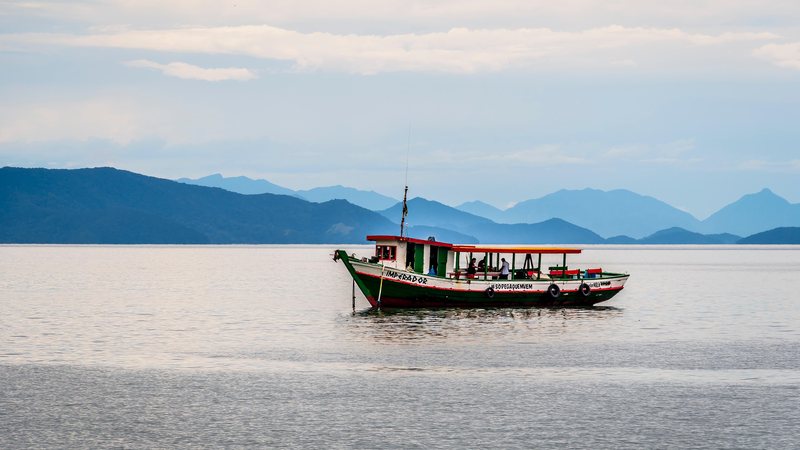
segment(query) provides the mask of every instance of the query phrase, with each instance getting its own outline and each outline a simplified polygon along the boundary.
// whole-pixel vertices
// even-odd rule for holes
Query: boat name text
[[[413,275],[405,273],[390,271],[392,270],[386,270],[386,276],[390,278],[396,279],[424,285],[427,284],[428,280],[427,278],[420,276]]]
[[[492,286],[497,290],[512,290],[510,291],[519,290],[532,290],[534,286],[532,283],[499,283]]]

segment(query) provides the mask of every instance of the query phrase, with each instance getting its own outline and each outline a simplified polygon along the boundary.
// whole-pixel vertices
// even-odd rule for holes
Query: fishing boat
[[[629,274],[607,272],[598,267],[578,268],[567,265],[567,256],[582,253],[580,248],[459,245],[437,241],[433,237],[426,240],[402,236],[374,235],[366,238],[375,243],[375,254],[360,257],[342,250],[335,250],[334,260],[343,262],[356,285],[374,308],[515,307],[590,306],[610,299],[622,290]],[[479,268],[473,263],[480,257],[484,263]],[[545,262],[555,259],[554,265],[543,266],[543,257]]]

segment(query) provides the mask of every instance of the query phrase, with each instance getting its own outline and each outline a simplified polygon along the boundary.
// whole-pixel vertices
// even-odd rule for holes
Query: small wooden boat
[[[605,272],[602,268],[575,268],[567,265],[567,255],[582,253],[578,248],[481,246],[449,244],[430,238],[426,240],[400,236],[367,236],[367,240],[376,242],[374,255],[359,257],[336,249],[333,260],[343,262],[358,287],[373,307],[396,308],[467,307],[529,307],[588,306],[608,300],[621,291],[629,274]],[[542,268],[543,257],[557,260],[555,264]],[[484,263],[478,268],[474,261],[481,257]]]

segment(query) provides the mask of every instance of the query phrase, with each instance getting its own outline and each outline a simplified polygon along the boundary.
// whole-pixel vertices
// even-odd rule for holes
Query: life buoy
[[[551,298],[555,299],[559,297],[560,295],[560,288],[556,284],[552,284],[548,287],[547,291]]]
[[[495,297],[495,291],[493,287],[489,287],[485,290],[485,294],[487,298],[491,299]]]
[[[591,289],[589,285],[585,283],[584,283],[579,286],[579,291],[582,296],[587,297],[591,294]]]

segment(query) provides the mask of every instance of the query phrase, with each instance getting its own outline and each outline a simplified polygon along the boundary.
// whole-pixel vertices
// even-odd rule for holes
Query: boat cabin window
[[[397,246],[381,245],[376,245],[376,256],[381,260],[392,260],[392,261],[396,260],[396,254]]]

